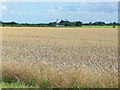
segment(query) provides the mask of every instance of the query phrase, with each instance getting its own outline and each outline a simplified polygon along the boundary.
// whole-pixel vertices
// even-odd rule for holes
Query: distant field
[[[2,42],[3,52],[2,50],[3,58],[3,78],[8,78],[13,80],[19,80],[26,83],[29,80],[33,80],[31,81],[32,85],[35,81],[35,84],[41,87],[67,87],[65,88],[72,87],[105,87],[107,88],[118,87],[118,63],[117,59],[118,55],[118,29],[116,28],[78,28],[70,27],[66,28],[48,27],[3,27],[2,30]]]
[[[104,26],[92,26],[94,25],[88,26],[84,26],[84,25],[81,27],[90,28],[113,28],[113,26],[106,26],[108,25]],[[115,28],[118,28],[120,26],[115,26]]]
[[[87,25],[84,25],[80,26],[58,26],[60,28],[69,28],[67,27],[71,28],[69,27],[74,28],[72,27],[77,28],[114,28],[112,27],[116,28],[120,27],[120,26],[115,25],[115,27],[112,25],[102,25],[104,26],[96,25],[89,25],[91,26]],[[20,26],[23,27],[46,27],[51,28],[53,27],[45,26]],[[15,27],[13,26],[3,26],[6,27]],[[55,27],[56,29],[57,27],[57,26]],[[0,26],[2,26],[1,24]],[[18,27],[17,25],[16,27]]]
[[[99,26],[101,25],[97,26],[99,25],[94,26],[96,25],[89,25],[91,26],[87,25],[83,25],[80,27],[81,26],[76,27],[78,26],[65,26],[65,28],[70,27],[79,28],[77,27],[84,28],[113,28],[114,26],[112,25],[108,26],[108,25]],[[116,26],[114,27],[116,28],[120,27],[120,26]]]

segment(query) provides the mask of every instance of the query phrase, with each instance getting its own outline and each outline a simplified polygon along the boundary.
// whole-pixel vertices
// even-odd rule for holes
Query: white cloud
[[[17,10],[11,10],[10,13],[13,14],[23,15],[24,14],[37,14],[39,12],[33,12],[31,11],[25,12]]]
[[[48,12],[54,14],[56,13],[55,10],[53,10],[49,9]]]
[[[57,7],[61,10],[65,9],[61,6]]]
[[[78,20],[79,20],[79,19],[84,22],[88,22],[91,21],[95,22],[96,21],[100,21],[111,22],[116,21],[117,23],[118,18],[117,14],[118,16],[118,12],[109,13],[105,12],[85,12],[81,11],[80,13],[80,11],[75,13],[70,12],[67,14],[71,15],[71,17],[67,19]],[[114,19],[113,20],[113,18],[114,18]]]
[[[6,12],[8,10],[6,6],[1,4],[0,5],[0,15],[1,13],[0,18],[2,18],[2,17]]]
[[[7,11],[7,7],[3,5],[0,6],[0,11]]]

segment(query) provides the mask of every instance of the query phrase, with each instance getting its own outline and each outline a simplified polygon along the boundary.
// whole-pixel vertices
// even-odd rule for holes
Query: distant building
[[[59,23],[57,23],[56,26],[65,26],[65,24]]]
[[[57,18],[55,23],[57,24],[55,25],[59,27],[60,26],[65,26],[65,24],[59,23],[58,19]]]

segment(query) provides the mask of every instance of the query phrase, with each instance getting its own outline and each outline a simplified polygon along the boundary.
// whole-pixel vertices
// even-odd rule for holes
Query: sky
[[[66,19],[70,21],[81,21],[85,23],[88,22],[103,21],[108,23],[109,22],[118,22],[118,3],[116,2],[3,2],[1,6],[0,4],[0,13],[2,13],[2,17],[1,20],[4,21],[8,22],[13,21],[20,23],[47,23],[51,22],[56,21],[57,18],[59,20],[64,19],[62,20]]]

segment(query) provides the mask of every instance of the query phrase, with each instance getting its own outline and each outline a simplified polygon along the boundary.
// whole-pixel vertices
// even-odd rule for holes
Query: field
[[[3,77],[3,81],[7,79],[10,83],[10,80],[15,80],[26,83],[30,82],[29,86],[34,84],[40,87],[55,87],[53,88],[59,87],[57,88],[62,87],[66,88],[71,87],[75,87],[79,88],[84,87],[89,87],[96,88],[94,87],[114,88],[112,87],[117,88],[118,86],[118,59],[117,61],[118,55],[118,29],[116,28],[74,28],[70,27],[66,28],[48,27],[2,27],[2,55],[3,59],[2,61]]]
[[[72,27],[76,28],[74,27],[79,28],[77,27],[86,28],[116,28],[120,27],[119,25],[114,25],[116,26],[112,25],[102,25],[104,26],[96,25],[83,25],[81,26],[64,26],[61,28],[65,27],[63,28],[67,27],[71,27],[74,28]]]
[[[83,24],[82,28],[114,28],[112,27],[118,28],[120,26],[115,25],[117,26],[109,25],[111,26],[105,25],[101,26],[95,25],[97,26],[93,25],[89,25],[91,26],[87,25],[86,26],[84,25]]]

